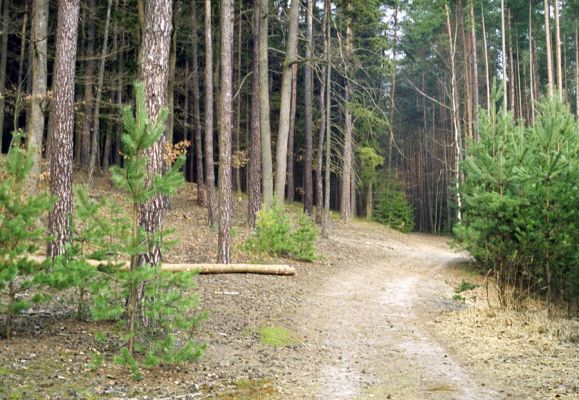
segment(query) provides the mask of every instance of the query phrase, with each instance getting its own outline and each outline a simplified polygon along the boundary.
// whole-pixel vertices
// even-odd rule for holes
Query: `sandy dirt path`
[[[497,399],[501,397],[484,382],[477,382],[468,370],[452,358],[443,347],[428,335],[426,325],[430,320],[429,313],[452,306],[452,288],[445,284],[441,274],[446,267],[462,260],[463,256],[450,250],[443,239],[416,235],[380,235],[383,231],[369,226],[352,224],[343,234],[336,228],[328,245],[335,250],[337,272],[328,278],[320,288],[305,297],[303,305],[295,317],[297,329],[310,351],[318,354],[295,375],[291,383],[284,388],[285,395],[294,398],[337,399],[453,399],[474,400]]]

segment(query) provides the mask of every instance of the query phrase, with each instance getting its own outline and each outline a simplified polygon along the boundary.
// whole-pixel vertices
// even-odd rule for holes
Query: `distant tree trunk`
[[[517,115],[517,105],[515,91],[516,74],[515,70],[514,55],[512,40],[511,18],[510,7],[508,10],[508,21],[509,43],[509,86],[510,94],[509,96],[511,109],[516,118]]]
[[[304,177],[304,212],[308,215],[312,215],[313,211],[313,184],[312,173],[313,145],[312,99],[313,93],[313,71],[312,67],[313,41],[313,14],[314,0],[307,0],[307,14],[306,18],[307,24],[307,40],[305,53],[306,61],[304,68],[304,112],[305,154]]]
[[[124,33],[121,33],[121,37],[119,49],[118,62],[118,73],[117,100],[117,108],[116,112],[117,114],[117,118],[115,126],[115,146],[114,161],[116,165],[121,166],[121,127],[123,99],[124,83],[123,77],[124,69],[124,52],[123,48],[124,40]],[[118,2],[117,5],[118,8]]]
[[[9,8],[9,0],[3,0],[2,11],[2,23],[1,32],[2,36],[0,46],[1,50],[0,65],[0,153],[2,153],[3,134],[4,130],[5,113],[6,85],[6,75],[8,44],[9,25],[10,21]]]
[[[479,105],[479,90],[478,67],[477,45],[476,38],[475,20],[474,7],[474,0],[470,0],[470,17],[471,39],[471,47],[472,51],[471,56],[472,81],[473,101],[473,110],[475,117],[475,126],[473,131],[475,140],[478,141],[479,139],[478,126],[476,114],[477,114],[477,109]]]
[[[107,50],[110,21],[112,2],[112,0],[108,0],[107,11],[104,34],[103,45],[101,55],[98,75],[97,90],[96,95],[93,121],[92,138],[91,150],[89,165],[89,185],[92,185],[93,181],[93,175],[95,168],[97,157],[100,140],[99,141],[100,117],[100,106],[102,94]]]
[[[13,122],[13,130],[18,129],[19,125],[18,121],[20,116],[21,111],[24,107],[24,100],[23,96],[24,92],[23,88],[24,84],[24,70],[26,51],[27,35],[27,31],[29,12],[29,1],[24,1],[24,12],[22,20],[22,24],[20,34],[20,49],[17,80],[16,94],[14,103]]]
[[[329,224],[330,202],[330,189],[331,167],[331,72],[332,68],[331,57],[331,11],[330,0],[325,0],[325,12],[324,12],[326,20],[326,36],[324,40],[324,45],[327,65],[326,70],[326,104],[325,108],[326,116],[325,124],[326,130],[326,146],[325,151],[326,155],[325,164],[325,184],[324,207],[324,216],[322,226],[322,238],[329,238]]]
[[[299,10],[300,0],[292,0],[291,3],[288,16],[289,23],[286,56],[284,61],[281,85],[280,113],[276,155],[276,165],[277,173],[275,177],[275,198],[278,204],[283,204],[286,184],[288,139],[290,126],[291,97],[292,75],[292,67],[293,63],[297,62],[297,43]]]
[[[391,82],[389,122],[388,129],[388,149],[387,170],[390,171],[392,167],[393,148],[395,143],[394,138],[394,123],[396,112],[396,100],[395,102],[396,95],[397,73],[397,53],[398,31],[398,23],[399,1],[396,0],[393,17],[394,20],[393,27],[392,60]]]
[[[451,97],[453,121],[454,140],[455,148],[455,180],[457,211],[457,220],[461,221],[461,198],[459,189],[460,187],[460,168],[459,168],[461,157],[461,135],[460,122],[458,108],[458,102],[456,94],[455,55],[456,51],[453,40],[452,30],[448,5],[445,5],[450,54],[451,60]]]
[[[505,113],[508,108],[508,102],[507,79],[507,65],[506,42],[505,17],[504,0],[501,0],[501,40],[502,46],[501,61],[502,77],[503,99],[503,106]]]
[[[287,198],[288,202],[293,202],[295,193],[294,172],[294,144],[295,122],[295,117],[297,102],[297,64],[292,64],[292,81],[290,115],[287,158]]]
[[[269,89],[268,40],[268,36],[269,0],[260,0],[259,7],[260,16],[259,33],[259,84],[260,116],[261,145],[262,167],[262,185],[264,206],[267,210],[271,207],[273,200],[273,173],[271,143]]]
[[[535,75],[533,59],[533,40],[532,17],[532,3],[533,2],[529,1],[529,69],[530,91],[530,95],[531,99],[530,103],[531,117],[531,122],[535,121],[535,110],[534,85]]]
[[[86,59],[85,62],[84,87],[84,97],[82,110],[83,114],[82,126],[80,136],[80,162],[82,167],[86,172],[88,169],[91,155],[91,151],[96,151],[96,149],[91,149],[91,128],[92,122],[91,118],[93,115],[92,108],[94,95],[93,92],[95,44],[95,17],[96,9],[95,0],[88,0],[89,2],[86,12],[87,20],[88,40],[84,55]]]
[[[202,129],[200,113],[200,100],[198,56],[198,38],[197,34],[198,26],[196,4],[192,2],[192,72],[193,100],[193,118],[194,122],[196,174],[197,188],[197,202],[200,207],[206,204],[204,192],[204,177],[203,168],[202,145]]]
[[[208,222],[211,227],[215,224],[217,216],[217,203],[215,191],[214,163],[213,152],[213,74],[213,56],[212,33],[211,0],[205,0],[205,161],[206,183],[207,195],[208,217]]]
[[[31,112],[29,122],[28,145],[32,152],[33,165],[31,173],[30,188],[33,189],[36,184],[41,171],[40,163],[42,158],[42,150],[45,121],[44,111],[46,104],[47,80],[47,40],[49,5],[49,0],[33,0],[32,10],[31,45],[33,46],[32,57],[32,83]]]
[[[241,149],[240,145],[241,127],[241,102],[242,98],[241,91],[241,82],[242,84],[241,75],[241,57],[243,18],[243,2],[239,1],[239,16],[237,42],[237,47],[236,76],[236,85],[238,88],[239,92],[235,100],[235,104],[236,112],[235,110],[236,121],[234,133],[235,149],[235,155],[239,158]],[[242,192],[241,183],[241,161],[233,169],[234,174],[235,190],[238,194]]]
[[[323,224],[323,215],[324,201],[322,168],[323,160],[326,125],[326,114],[325,109],[326,103],[325,98],[327,75],[326,71],[327,67],[326,63],[322,63],[321,72],[319,99],[320,121],[317,152],[316,175],[316,209],[315,222],[320,225]],[[326,21],[328,14],[324,11],[322,23],[323,49],[326,59],[328,50],[327,45],[327,28],[328,24]],[[326,9],[326,5],[324,1],[324,10]]]
[[[144,82],[145,103],[149,116],[152,120],[156,119],[161,109],[167,105],[167,89],[172,26],[172,0],[147,1],[145,12],[145,26],[139,66],[140,79]],[[139,224],[150,236],[162,227],[163,213],[163,201],[162,196],[158,195],[138,207],[138,218]],[[164,135],[160,140],[147,150],[147,185],[151,185],[154,177],[163,173],[164,168],[163,155]],[[143,261],[148,264],[158,264],[161,260],[161,251],[158,244],[149,244],[149,249],[143,256]]]
[[[491,106],[491,88],[489,67],[488,52],[487,40],[486,29],[484,14],[484,10],[482,6],[482,0],[481,3],[481,12],[483,35],[483,44],[485,64],[485,71],[486,89],[487,111],[490,114]]]
[[[165,135],[165,140],[168,145],[172,146],[174,142],[174,128],[175,120],[174,116],[175,112],[175,77],[177,54],[177,20],[178,22],[177,13],[173,13],[173,29],[171,39],[169,58],[168,86],[167,89],[167,103],[168,110],[167,127]],[[177,4],[177,0],[173,0],[175,5]]]
[[[326,114],[325,109],[326,103],[325,98],[327,74],[326,73],[326,65],[322,65],[321,72],[321,77],[319,99],[320,122],[317,153],[316,174],[316,209],[315,222],[322,225],[323,219],[324,198],[323,185],[323,178],[322,171],[324,148],[326,125]]]
[[[74,115],[74,89],[78,23],[79,17],[80,0],[58,0],[58,18],[56,36],[56,50],[52,89],[53,97],[49,128],[49,134],[51,138],[50,175],[50,193],[57,199],[48,217],[48,230],[51,240],[47,246],[47,253],[48,257],[54,257],[63,253],[65,244],[70,240],[70,221],[72,210],[72,170]]]
[[[252,80],[251,121],[250,152],[249,155],[248,203],[248,225],[254,229],[256,220],[256,215],[259,210],[261,199],[261,158],[260,121],[259,94],[260,90],[259,83],[259,69],[260,65],[259,58],[260,0],[253,0],[254,9],[253,22],[253,54],[252,67],[253,71]]]
[[[221,31],[221,41],[220,52],[221,68],[219,130],[219,174],[218,178],[219,192],[219,223],[218,246],[218,263],[230,264],[231,221],[233,209],[232,205],[231,156],[232,121],[233,111],[232,101],[233,95],[233,41],[234,19],[234,7],[233,0],[221,0],[221,17],[220,21]]]
[[[550,4],[549,0],[544,0],[545,16],[545,31],[547,66],[549,95],[552,97],[554,94],[554,87],[553,66],[551,44],[550,21]]]
[[[353,37],[352,16],[350,15],[352,11],[352,3],[348,1],[347,8],[346,45],[346,79],[344,92],[344,118],[345,122],[344,133],[344,144],[342,166],[342,187],[340,205],[340,216],[342,221],[349,221],[351,217],[351,180],[352,158],[353,122],[349,102],[350,102],[352,93],[349,61],[353,55]]]
[[[578,122],[579,120],[579,38],[578,29],[576,26],[575,33],[575,84],[576,106],[576,118]]]
[[[559,0],[554,0],[554,11],[555,33],[556,58],[557,76],[557,81],[558,95],[560,99],[563,99],[563,72],[562,68],[561,45],[560,31],[559,16]]]

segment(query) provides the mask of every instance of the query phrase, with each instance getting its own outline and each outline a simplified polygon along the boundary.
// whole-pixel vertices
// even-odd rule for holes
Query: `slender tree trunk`
[[[553,66],[551,44],[550,19],[550,4],[549,0],[544,0],[545,16],[545,32],[547,64],[548,79],[548,83],[549,95],[552,97],[554,94],[554,87]]]
[[[235,71],[236,84],[234,85],[238,87],[239,92],[235,100],[235,109],[236,123],[234,132],[235,150],[235,155],[238,159],[238,164],[233,166],[235,190],[239,195],[242,191],[241,184],[241,149],[240,145],[241,127],[241,102],[242,98],[241,91],[242,76],[241,65],[241,49],[242,39],[243,17],[243,2],[239,1],[239,16],[237,36],[237,58]]]
[[[288,140],[290,124],[292,73],[292,67],[293,63],[297,62],[297,46],[298,24],[299,10],[300,0],[292,0],[288,16],[289,24],[286,56],[284,61],[281,85],[280,113],[276,155],[276,163],[277,173],[275,177],[275,198],[278,204],[283,204],[286,184],[287,164]]]
[[[29,2],[25,0],[24,7],[24,12],[20,34],[20,49],[17,80],[16,94],[14,103],[13,124],[13,130],[18,129],[19,125],[18,121],[22,110],[24,107],[23,95],[25,91],[23,90],[24,82],[24,68],[26,52],[27,32],[29,12]]]
[[[104,77],[108,39],[112,2],[112,0],[108,0],[107,11],[105,25],[103,44],[101,55],[98,75],[97,90],[95,100],[95,104],[93,122],[91,151],[89,165],[89,185],[92,185],[93,181],[93,175],[95,168],[97,157],[100,140],[99,141],[100,132],[99,134],[100,124],[100,106],[103,88]]]
[[[326,113],[325,109],[326,105],[325,97],[327,77],[327,66],[324,62],[322,65],[321,72],[319,99],[320,122],[317,152],[316,175],[316,210],[315,221],[318,225],[323,223],[323,215],[324,201],[322,168],[324,149],[324,143],[326,127]],[[328,24],[326,21],[329,15],[324,11],[322,23],[323,48],[326,59],[328,50],[327,45],[327,28]],[[326,6],[324,2],[324,10]]]
[[[192,3],[192,77],[191,81],[193,88],[193,110],[195,153],[197,192],[197,202],[200,207],[206,205],[204,190],[204,177],[203,168],[202,145],[202,129],[200,111],[200,95],[199,82],[198,37],[197,33],[198,29],[197,10],[196,4]],[[193,177],[193,167],[191,171]]]
[[[474,11],[474,0],[470,0],[470,17],[471,39],[471,47],[472,51],[471,56],[472,81],[473,103],[473,110],[475,117],[475,124],[473,132],[475,141],[479,140],[477,111],[479,104],[479,90],[478,67],[477,42],[476,41],[475,16]]]
[[[96,149],[91,149],[91,127],[92,123],[91,118],[93,114],[92,109],[94,95],[93,92],[95,44],[95,22],[94,22],[96,10],[95,0],[89,0],[89,4],[86,11],[88,36],[87,44],[85,50],[85,59],[84,89],[83,118],[80,136],[80,162],[83,169],[88,171],[91,154],[91,151],[96,151]]]
[[[269,209],[273,202],[273,172],[271,142],[270,117],[269,90],[268,40],[269,0],[260,0],[259,7],[260,16],[259,31],[259,81],[260,119],[261,143],[262,171],[262,180],[263,200],[265,209]]]
[[[53,97],[49,128],[49,133],[51,144],[50,149],[52,153],[50,159],[50,193],[57,199],[48,217],[48,230],[51,240],[47,246],[47,253],[48,257],[54,257],[63,253],[65,244],[70,240],[70,220],[72,212],[72,170],[74,115],[74,89],[77,40],[80,0],[58,0],[58,17],[56,37],[56,50],[52,89]]]
[[[144,83],[145,106],[151,119],[155,121],[162,107],[167,107],[167,89],[172,27],[172,0],[147,1],[145,13],[145,24],[139,69],[140,77]],[[150,236],[161,229],[163,218],[163,197],[159,194],[138,207],[138,223]],[[163,148],[166,138],[162,136],[160,140],[147,150],[147,186],[151,185],[155,176],[163,173],[165,167],[163,160]],[[154,265],[161,262],[161,250],[158,244],[149,244],[149,249],[143,256],[143,261],[148,264]]]
[[[208,217],[208,222],[211,227],[215,224],[217,216],[217,203],[215,191],[214,163],[213,148],[213,81],[213,56],[212,33],[211,0],[205,0],[205,96],[205,161],[206,183],[207,195]]]
[[[535,108],[534,85],[535,75],[533,59],[533,40],[532,17],[532,1],[529,1],[529,69],[530,91],[530,97],[531,123],[535,120]]]
[[[458,112],[458,103],[456,93],[456,88],[455,59],[456,50],[453,44],[453,39],[452,30],[448,5],[445,5],[447,24],[451,62],[451,96],[453,120],[453,125],[455,148],[455,180],[457,211],[457,218],[459,222],[461,219],[461,198],[459,189],[460,187],[460,170],[459,168],[461,156],[461,147],[460,143],[461,139],[461,135],[460,122]]]
[[[219,223],[218,246],[218,263],[230,264],[231,221],[233,209],[232,205],[231,170],[231,144],[233,107],[232,103],[233,93],[233,41],[234,19],[234,7],[233,0],[221,0],[221,44],[220,48],[221,58],[220,109],[219,116],[220,120],[219,139],[219,174],[218,178],[219,192]]]
[[[124,52],[123,48],[124,40],[124,35],[125,34],[121,33],[121,37],[119,49],[118,62],[118,71],[117,102],[117,108],[116,112],[117,116],[117,120],[115,128],[115,146],[114,161],[116,165],[121,166],[121,129],[122,113],[123,101],[124,81],[123,77],[124,69]],[[117,5],[118,8],[118,2]]]
[[[563,72],[562,68],[561,45],[559,17],[559,4],[558,0],[554,0],[554,11],[555,33],[556,58],[557,76],[557,85],[559,98],[562,99],[563,97]]]
[[[342,166],[342,187],[340,203],[340,216],[341,220],[346,222],[350,220],[351,216],[351,181],[352,159],[353,125],[352,114],[349,105],[352,93],[349,61],[353,55],[353,37],[352,16],[350,15],[352,11],[352,4],[349,0],[347,7],[346,46],[346,58],[347,62],[345,68],[346,81],[344,91],[344,118],[345,122],[344,133],[344,144]]]
[[[253,0],[253,25],[253,51],[252,70],[253,68],[252,83],[251,112],[251,131],[249,161],[248,194],[248,225],[253,228],[255,227],[257,213],[259,210],[261,199],[261,163],[260,112],[259,95],[260,91],[259,80],[259,72],[260,64],[259,60],[260,4],[260,0]]]
[[[314,0],[307,0],[307,13],[306,17],[307,31],[307,40],[305,53],[306,61],[304,68],[304,117],[305,149],[304,182],[304,212],[308,215],[312,215],[313,211],[313,181],[312,177],[313,141],[312,103],[313,89],[313,70],[312,66],[313,42],[313,14]]]
[[[481,0],[481,13],[483,33],[483,43],[485,66],[486,92],[487,108],[487,112],[490,113],[491,107],[491,88],[489,67],[488,50],[486,30],[484,14],[484,11]]]
[[[289,203],[294,201],[295,188],[294,177],[294,144],[295,122],[295,117],[297,102],[297,64],[293,64],[292,67],[291,101],[290,112],[290,118],[288,142],[287,161],[287,199]]]
[[[516,73],[514,61],[514,54],[512,42],[511,16],[510,10],[510,7],[507,11],[508,19],[509,45],[509,84],[510,96],[509,94],[510,102],[510,106],[511,110],[516,117],[518,111],[516,105],[517,105],[515,93]]]
[[[2,11],[2,23],[1,34],[2,34],[0,46],[1,50],[0,65],[0,153],[2,153],[3,134],[4,130],[5,114],[6,84],[6,75],[8,44],[9,26],[10,22],[9,7],[9,0],[3,0]]]
[[[396,112],[396,95],[397,73],[397,53],[398,31],[398,24],[399,2],[400,1],[396,0],[395,5],[393,19],[394,19],[393,26],[392,60],[391,82],[390,103],[390,110],[389,117],[390,119],[388,128],[389,132],[388,141],[388,151],[387,170],[390,171],[393,166],[393,150],[395,141],[394,140],[394,127]]]
[[[34,189],[41,171],[40,163],[42,158],[42,150],[45,121],[44,111],[46,104],[47,80],[47,43],[49,4],[49,0],[33,0],[32,10],[31,46],[33,46],[32,57],[32,83],[31,112],[29,122],[28,146],[32,153],[33,165],[31,172],[30,189]]]
[[[575,86],[576,108],[576,118],[579,122],[579,31],[576,26],[575,33]]]
[[[506,41],[505,18],[505,13],[504,0],[501,0],[501,34],[502,52],[501,63],[502,77],[503,99],[503,106],[505,113],[508,108],[507,73],[507,64]]]
[[[326,55],[326,60],[327,64],[326,71],[326,104],[325,108],[326,116],[325,124],[326,130],[326,145],[325,150],[326,154],[325,165],[325,184],[324,207],[324,216],[322,226],[322,238],[329,238],[329,224],[330,202],[330,189],[331,167],[331,73],[332,69],[331,56],[331,11],[330,0],[325,0],[325,4],[326,34],[324,46]]]

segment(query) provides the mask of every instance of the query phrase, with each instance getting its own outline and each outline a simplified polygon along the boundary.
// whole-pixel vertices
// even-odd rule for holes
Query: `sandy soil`
[[[476,282],[481,279],[457,267],[466,257],[449,249],[446,238],[415,234],[405,235],[377,225],[358,221],[345,225],[333,221],[330,240],[318,240],[317,250],[321,258],[315,263],[301,263],[243,252],[241,244],[250,233],[244,224],[245,201],[236,197],[234,261],[292,263],[299,271],[295,277],[247,275],[204,275],[197,278],[202,303],[199,311],[210,312],[197,337],[208,346],[201,360],[178,367],[167,366],[144,372],[144,381],[132,382],[125,370],[113,364],[112,357],[122,342],[115,326],[76,321],[63,301],[41,306],[18,319],[15,339],[0,341],[0,399],[92,399],[96,398],[139,399],[417,399],[466,400],[578,398],[579,324],[575,321],[549,321],[539,330],[518,313],[501,316],[482,307],[482,294],[473,290],[465,303],[452,300],[454,285],[465,277]],[[170,262],[201,262],[215,260],[216,230],[204,225],[205,210],[193,205],[193,191],[190,185],[180,192],[167,216],[167,225],[175,227],[182,242],[166,257]],[[262,344],[259,332],[263,326],[285,327],[295,334],[295,342],[282,348]],[[103,355],[104,362],[96,371],[86,367],[95,351]],[[100,188],[96,196],[116,196],[109,188]],[[96,339],[102,331],[108,336],[105,342]]]

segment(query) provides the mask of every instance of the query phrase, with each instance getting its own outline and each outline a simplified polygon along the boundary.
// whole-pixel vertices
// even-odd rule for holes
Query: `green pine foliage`
[[[289,215],[281,206],[274,206],[267,210],[263,209],[259,211],[257,218],[255,231],[252,237],[246,241],[245,248],[251,251],[263,252],[276,256],[285,256],[298,260],[311,262],[315,260],[315,241],[318,234],[318,230],[311,218],[305,215],[299,215],[295,226],[293,226]]]
[[[576,304],[579,297],[579,253],[576,248],[579,238],[578,222],[579,218],[579,128],[567,106],[555,99],[544,99],[539,106],[539,114],[533,126],[526,128],[522,122],[515,123],[511,114],[492,109],[490,115],[480,112],[480,142],[470,144],[468,155],[462,166],[465,180],[461,188],[463,203],[463,221],[454,229],[459,241],[481,265],[493,271],[498,283],[500,303],[506,306],[516,301],[525,290],[546,295],[549,304],[557,298]]]
[[[373,219],[380,223],[402,232],[411,232],[414,228],[414,217],[412,208],[406,197],[402,184],[394,177],[386,175],[379,185],[377,198],[374,204]]]
[[[13,139],[8,153],[1,166],[0,187],[0,294],[7,294],[7,304],[1,304],[1,312],[5,314],[4,329],[4,336],[10,337],[13,317],[23,310],[29,307],[30,302],[16,297],[18,293],[29,288],[33,285],[33,277],[42,267],[28,260],[25,255],[34,253],[44,236],[44,230],[40,222],[40,218],[52,205],[52,199],[45,193],[28,193],[27,186],[33,162],[31,152],[23,148],[21,144],[24,133],[20,131],[13,133]],[[33,301],[40,300],[42,296],[33,296]]]

